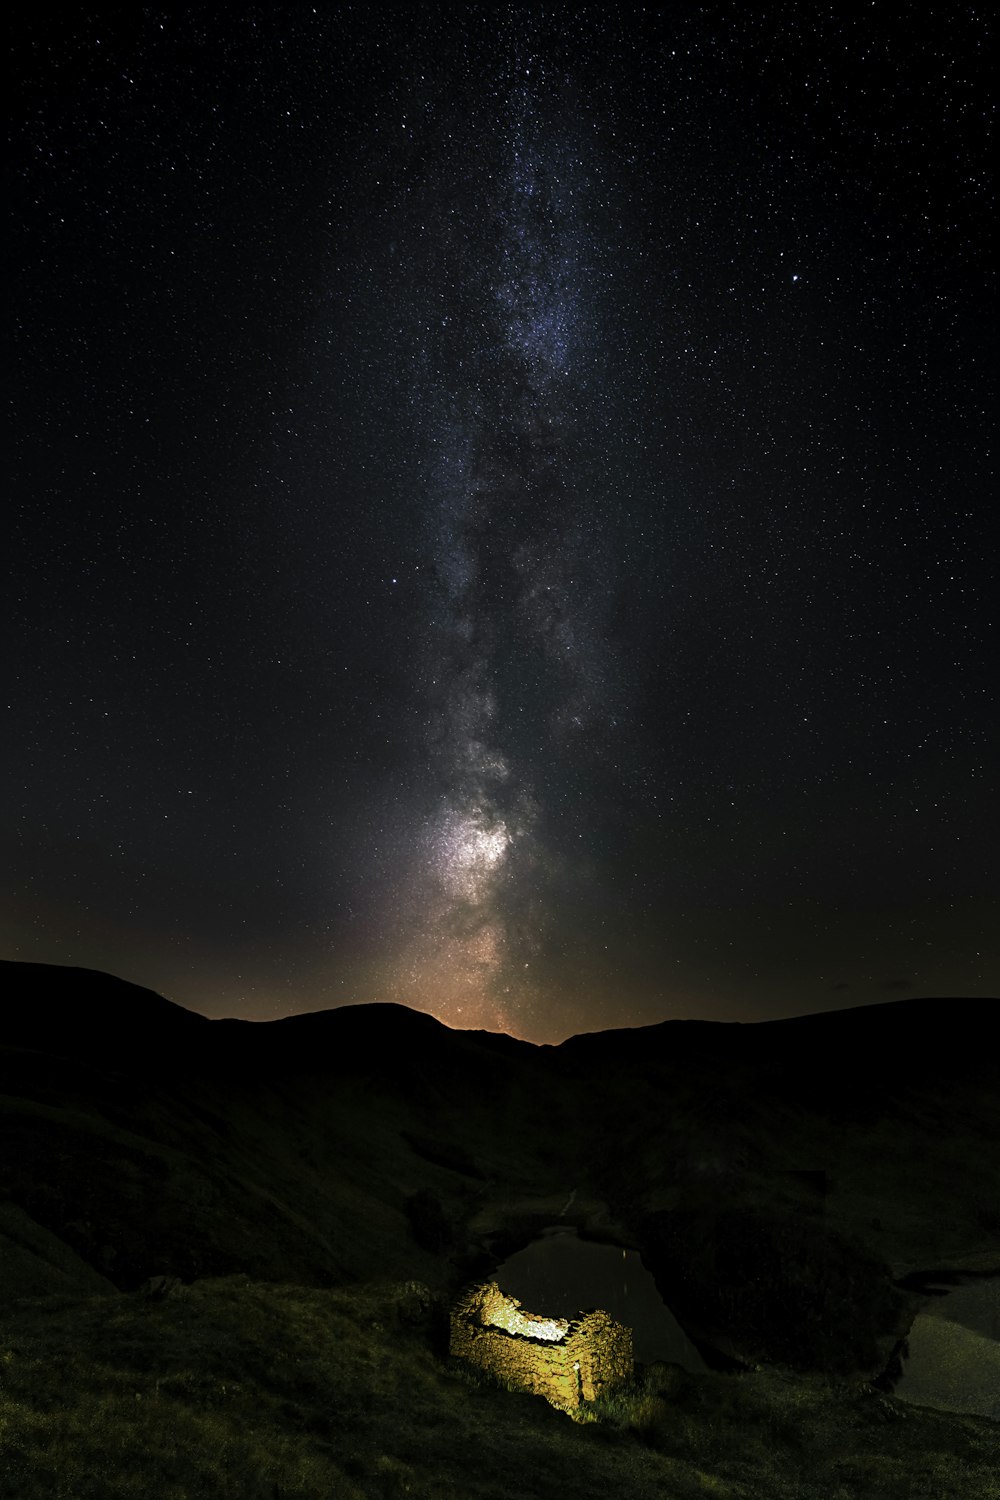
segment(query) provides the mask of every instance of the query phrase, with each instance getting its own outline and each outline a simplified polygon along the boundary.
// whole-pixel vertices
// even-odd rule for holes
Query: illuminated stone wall
[[[516,1299],[506,1296],[495,1282],[467,1289],[457,1301],[451,1315],[450,1352],[527,1391],[542,1395],[554,1405],[570,1412],[631,1375],[633,1368],[633,1344],[631,1330],[615,1322],[605,1311],[595,1309],[572,1320],[550,1318],[525,1312]]]

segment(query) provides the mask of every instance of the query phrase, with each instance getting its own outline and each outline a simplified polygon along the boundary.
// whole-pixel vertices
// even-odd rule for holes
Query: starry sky
[[[205,1013],[262,1019],[361,1001],[391,1000],[534,1041],[681,1016],[746,1021],[919,995],[984,995],[1000,991],[990,454],[994,394],[986,11],[974,5],[387,6],[49,6],[25,9],[14,34],[12,497],[5,631],[4,840],[14,878],[2,925],[3,956],[104,968]]]

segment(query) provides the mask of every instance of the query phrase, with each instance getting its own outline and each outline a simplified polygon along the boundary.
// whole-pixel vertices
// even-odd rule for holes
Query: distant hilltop
[[[573,1069],[613,1063],[647,1073],[683,1057],[707,1061],[713,1057],[768,1067],[797,1063],[809,1067],[820,1056],[828,1080],[841,1067],[840,1081],[881,1069],[939,1073],[978,1067],[1000,1012],[1000,1001],[992,998],[913,998],[752,1023],[679,1020],[574,1035],[556,1046],[531,1044],[499,1033],[455,1030],[420,1010],[385,1002],[346,1006],[263,1022],[206,1018],[149,989],[94,969],[0,960],[3,1008],[0,1018],[0,1040],[5,1044],[135,1063],[147,1068],[238,1062],[254,1069],[370,1066],[404,1058],[414,1062],[429,1054],[461,1054],[469,1050],[494,1059],[546,1055]]]

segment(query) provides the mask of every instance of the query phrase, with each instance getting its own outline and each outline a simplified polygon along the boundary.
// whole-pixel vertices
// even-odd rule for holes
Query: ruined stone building
[[[550,1318],[523,1311],[520,1304],[493,1282],[468,1288],[457,1300],[451,1314],[450,1352],[527,1391],[545,1396],[553,1405],[570,1412],[633,1374],[633,1343],[631,1330],[617,1323],[603,1309],[584,1312],[574,1319]]]

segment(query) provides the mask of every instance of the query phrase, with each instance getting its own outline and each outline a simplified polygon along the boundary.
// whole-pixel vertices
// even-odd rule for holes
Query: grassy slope
[[[806,1065],[798,1022],[766,1038],[766,1060],[749,1052],[765,1028],[662,1028],[542,1049],[447,1030],[395,1007],[296,1019],[269,1029],[193,1022],[159,999],[160,1047],[111,1046],[78,1023],[66,1056],[40,1049],[39,1025],[0,1057],[0,1188],[0,1299],[65,1294],[1,1311],[0,1488],[13,1495],[316,1495],[539,1496],[561,1493],[570,1471],[576,1495],[954,1496],[987,1493],[997,1429],[975,1419],[917,1410],[862,1390],[915,1306],[890,1286],[888,1270],[998,1256],[994,1195],[1000,1134],[992,1052],[972,1046],[973,1066],[946,1051],[928,1077],[890,1034],[850,1071],[850,1086],[825,1089]],[[703,1324],[767,1367],[742,1378],[711,1376],[624,1396],[600,1423],[576,1426],[538,1400],[480,1387],[441,1359],[440,1331],[375,1282],[418,1278],[440,1302],[476,1265],[476,1223],[526,1233],[541,1201],[559,1202],[575,1187],[578,1207],[598,1197],[645,1256],[673,1308],[685,1294]],[[127,1293],[160,1272],[197,1280],[184,1297],[155,1304]],[[829,1191],[820,1200],[801,1170],[825,1172]],[[123,987],[114,999],[128,1017],[143,1014]]]
[[[595,1422],[575,1424],[540,1400],[481,1383],[439,1357],[434,1299],[416,1283],[323,1291],[230,1279],[201,1282],[158,1303],[138,1295],[26,1303],[7,1319],[0,1348],[0,1487],[7,1496],[83,1500],[209,1497],[254,1500],[411,1496],[418,1500],[462,1500],[515,1495],[530,1500],[571,1492],[582,1500],[628,1497],[767,1496],[777,1500],[845,1500],[903,1496],[956,1500],[996,1495],[997,1428],[985,1421],[906,1407],[851,1385],[840,1387],[768,1373],[738,1377],[684,1376],[671,1367],[656,1367],[642,1389],[618,1398]]]
[[[4,1143],[0,1187],[36,1225],[77,1259],[128,1291],[154,1273],[193,1277],[240,1271],[263,1278],[326,1286],[373,1275],[421,1278],[437,1287],[453,1283],[468,1251],[463,1227],[488,1198],[499,1202],[535,1191],[547,1178],[545,1135],[554,1126],[553,1104],[534,1083],[531,1053],[511,1066],[501,1048],[482,1047],[431,1022],[430,1051],[407,1035],[396,1052],[358,1045],[345,1059],[338,1031],[317,1016],[305,1037],[273,1048],[257,1028],[230,1036],[233,1046],[176,1061],[166,1045],[164,1065],[93,1047],[76,1056],[60,1056],[34,1047],[0,1048],[0,1122]],[[418,1193],[440,1205],[444,1243],[414,1237],[410,1205]],[[54,1288],[39,1257],[38,1292]],[[0,1222],[0,1266],[5,1237]]]

